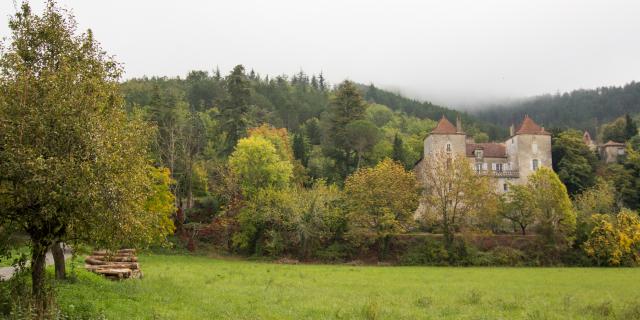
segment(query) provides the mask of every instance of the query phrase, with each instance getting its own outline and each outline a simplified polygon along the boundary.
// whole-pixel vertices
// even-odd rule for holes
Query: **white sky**
[[[149,75],[184,76],[191,69],[213,70],[217,64],[225,74],[237,63],[264,74],[293,74],[302,68],[308,73],[323,71],[330,82],[336,83],[346,78],[397,90],[411,96],[452,106],[473,105],[494,100],[608,85],[620,85],[640,78],[640,1],[602,0],[508,0],[430,1],[384,0],[373,1],[327,0],[323,1],[289,0],[168,1],[162,0],[58,0],[62,6],[72,9],[82,29],[91,28],[105,49],[125,65],[126,77]],[[14,0],[0,0],[0,36],[8,36],[7,17],[15,12]],[[43,1],[31,1],[37,12],[43,7]]]

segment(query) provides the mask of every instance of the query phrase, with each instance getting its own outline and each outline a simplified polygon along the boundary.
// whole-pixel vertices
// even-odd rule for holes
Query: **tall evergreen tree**
[[[251,94],[250,83],[246,76],[244,67],[241,65],[237,65],[226,79],[226,87],[229,97],[224,103],[222,112],[223,120],[223,128],[227,135],[224,150],[229,154],[233,149],[240,138],[246,135],[246,130],[248,126],[247,114],[249,110]]]
[[[326,138],[324,149],[327,154],[335,158],[337,168],[343,177],[345,177],[352,172],[355,167],[356,161],[353,148],[347,132],[347,128],[349,124],[355,121],[364,119],[367,105],[356,85],[352,82],[347,80],[339,85],[328,109],[328,124],[326,133],[327,139]]]
[[[294,157],[298,160],[306,167],[308,163],[309,157],[309,148],[308,143],[305,138],[302,134],[299,133],[294,135],[293,144],[293,151]]]
[[[629,113],[625,114],[625,132],[626,140],[630,139],[638,134],[638,129],[635,123],[629,114],[627,114]]]
[[[403,146],[403,142],[402,140],[397,133],[396,133],[394,137],[392,153],[392,159],[399,162],[404,164],[405,160],[405,155]]]

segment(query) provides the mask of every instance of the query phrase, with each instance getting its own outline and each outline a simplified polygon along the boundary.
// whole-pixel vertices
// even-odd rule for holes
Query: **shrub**
[[[432,239],[426,239],[417,245],[414,245],[408,248],[407,252],[400,258],[400,264],[407,265],[447,265],[449,261],[449,255],[442,242]]]
[[[614,222],[609,215],[596,214],[592,216],[593,226],[588,239],[584,244],[584,249],[587,255],[592,258],[597,265],[612,265],[610,266],[625,265],[630,266],[637,265],[640,261],[640,220],[635,212],[624,210],[619,213]]]
[[[489,251],[483,252],[477,252],[472,258],[472,265],[481,266],[519,266],[524,265],[525,258],[523,253],[519,250],[513,248],[507,247],[497,247]]]
[[[350,248],[346,245],[339,243],[335,242],[325,248],[320,250],[319,249],[316,253],[317,258],[324,262],[340,262],[344,261],[351,255]]]

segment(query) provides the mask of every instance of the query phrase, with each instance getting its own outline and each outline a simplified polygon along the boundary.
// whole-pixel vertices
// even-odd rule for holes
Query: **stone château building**
[[[605,163],[614,163],[618,162],[624,157],[626,153],[625,148],[626,147],[624,143],[614,141],[610,140],[604,144],[598,145],[592,140],[590,135],[588,131],[585,131],[583,135],[583,140],[585,144],[589,147],[589,149],[597,153],[601,161]]]
[[[434,156],[445,154],[455,154],[459,156],[466,156],[474,167],[476,173],[486,175],[494,179],[498,193],[508,191],[508,184],[525,184],[529,175],[542,166],[551,168],[552,164],[551,145],[551,135],[529,117],[527,115],[517,129],[511,126],[510,131],[510,136],[505,142],[475,143],[471,137],[467,137],[458,118],[455,127],[444,115],[435,128],[424,140],[424,150],[422,158],[416,165],[416,170],[422,170],[424,163]]]

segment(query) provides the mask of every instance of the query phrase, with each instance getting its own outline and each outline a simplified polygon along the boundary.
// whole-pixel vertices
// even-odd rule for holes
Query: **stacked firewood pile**
[[[104,276],[110,279],[117,280],[131,278],[142,278],[142,272],[139,266],[137,257],[135,255],[135,249],[122,249],[115,252],[111,252],[104,250],[93,251],[92,255],[87,257],[85,260],[85,268],[90,271]]]

